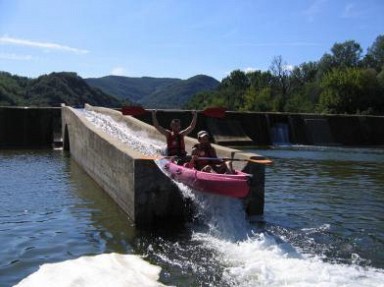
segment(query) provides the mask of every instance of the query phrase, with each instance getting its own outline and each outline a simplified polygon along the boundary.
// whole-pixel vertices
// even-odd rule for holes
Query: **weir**
[[[143,158],[143,154],[98,129],[81,115],[78,110],[64,106],[60,108],[12,107],[0,107],[0,148],[43,148],[63,146],[74,158],[138,225],[149,225],[172,221],[183,222],[191,216],[192,205],[180,193],[176,186],[159,170],[154,162]],[[215,140],[224,145],[234,144],[239,145],[250,142],[252,146],[270,145],[274,142],[273,128],[283,124],[279,130],[282,142],[289,140],[290,144],[311,145],[370,146],[380,147],[384,145],[384,116],[332,115],[241,112],[231,112],[227,111],[224,118],[218,120],[207,118],[204,114],[199,114],[197,126],[191,134],[194,138],[200,129],[208,130]],[[249,215],[262,214],[264,206],[264,166],[256,164],[234,167],[243,170],[254,175],[252,194],[243,202]],[[152,126],[151,114],[147,113],[134,117],[123,116],[116,110],[87,106],[87,109],[110,115],[115,121],[122,121],[135,131],[144,131],[150,137],[164,142],[164,138]],[[172,118],[180,118],[184,126],[190,122],[192,115],[188,111],[178,110],[158,110],[158,118],[161,126],[167,126]],[[235,157],[247,159],[255,155],[243,154],[237,150],[217,145],[218,156],[229,157],[231,152],[236,152]],[[188,152],[197,139],[187,137],[186,142]]]
[[[173,182],[161,172],[153,160],[148,159],[151,155],[146,155],[98,128],[90,122],[78,111],[70,107],[62,106],[62,125],[64,144],[64,149],[69,150],[71,155],[80,166],[103,188],[137,225],[144,226],[167,224],[171,222],[184,222],[189,219],[192,214],[193,206],[181,193]],[[249,216],[263,214],[264,202],[264,166],[254,163],[248,163],[241,168],[254,176],[251,185],[251,194],[243,201]],[[117,122],[123,122],[132,130],[146,135],[152,139],[157,139],[165,144],[165,139],[154,127],[129,116],[123,116],[120,111],[86,105],[87,110],[107,115]],[[217,145],[214,145],[219,157],[229,157],[232,151],[237,158],[247,159],[251,157],[263,158],[259,155],[242,153],[237,150]],[[186,148],[189,152],[197,140],[190,137],[185,138]]]

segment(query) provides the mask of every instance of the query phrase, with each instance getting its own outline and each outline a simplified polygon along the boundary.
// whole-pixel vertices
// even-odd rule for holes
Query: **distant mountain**
[[[33,106],[58,106],[62,103],[72,106],[83,106],[85,102],[94,105],[112,107],[121,107],[122,101],[100,90],[90,86],[80,77],[75,73],[64,72],[60,73],[52,73],[48,75],[43,75],[35,79],[31,79],[14,75],[4,72],[0,72],[0,105],[7,105],[16,106],[20,105]]]
[[[215,90],[219,84],[217,80],[211,77],[203,75],[198,75],[188,79],[184,80],[173,78],[157,78],[149,77],[135,78],[115,76],[108,76],[100,78],[92,78],[84,79],[80,77],[75,73],[69,72],[52,73],[47,75],[43,75],[35,79],[23,77],[0,71],[0,105],[21,106],[58,106],[62,103],[72,106],[83,106],[85,102],[93,105],[109,107],[118,107],[132,103],[141,105],[150,108],[183,108],[190,100],[196,94]]]
[[[96,87],[105,92],[123,100],[128,100],[149,108],[181,108],[197,93],[215,90],[218,87],[219,83],[216,79],[205,75],[198,75],[191,78],[184,80],[173,78],[159,78],[145,77],[139,78],[116,76],[108,76],[100,78],[89,78],[84,80],[91,86]]]

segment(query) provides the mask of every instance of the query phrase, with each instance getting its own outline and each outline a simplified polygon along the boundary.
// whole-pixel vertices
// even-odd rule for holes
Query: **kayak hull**
[[[221,174],[199,171],[195,169],[182,166],[168,160],[164,160],[162,163],[162,167],[165,173],[172,179],[178,182],[180,182],[196,190],[203,192],[238,198],[242,198],[247,196],[249,192],[251,175],[239,171],[235,171],[235,174]]]

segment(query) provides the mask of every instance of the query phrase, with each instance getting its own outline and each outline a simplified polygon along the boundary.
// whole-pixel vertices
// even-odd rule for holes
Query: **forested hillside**
[[[361,114],[384,115],[384,34],[377,37],[364,55],[361,45],[353,40],[340,43],[335,43],[329,53],[324,54],[319,61],[303,63],[299,66],[291,67],[286,64],[281,55],[274,58],[268,71],[255,71],[246,73],[240,70],[235,70],[221,82],[217,90],[198,94],[187,104],[187,108],[202,109],[208,106],[223,106],[230,110],[269,112],[293,112],[355,114]]]
[[[90,78],[86,79],[87,83],[92,86],[97,87],[107,93],[122,99],[127,99],[130,101],[148,108],[178,108],[182,107],[196,94],[200,92],[213,91],[218,87],[219,83],[218,81],[211,77],[203,75],[198,75],[186,80],[171,78],[159,78],[145,77],[139,78],[116,76],[108,76],[100,78]]]
[[[141,104],[148,107],[165,108],[177,108],[184,107],[191,99],[195,95],[201,92],[213,91],[219,86],[219,82],[216,80],[214,78],[202,75],[197,75],[197,76],[190,78],[186,80],[180,80],[171,84],[163,89],[159,89],[146,97],[140,101]]]
[[[72,106],[83,106],[85,102],[94,105],[112,107],[120,107],[122,104],[120,100],[103,92],[98,89],[90,87],[84,80],[75,73],[69,73],[65,72],[59,73],[53,73],[41,76],[35,79],[30,79],[25,77],[21,77],[4,72],[0,72],[0,105],[5,106],[58,106],[62,103]]]

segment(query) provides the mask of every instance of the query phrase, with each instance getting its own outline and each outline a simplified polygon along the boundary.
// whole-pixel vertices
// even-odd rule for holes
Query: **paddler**
[[[173,156],[177,157],[176,161],[182,161],[186,158],[187,153],[185,149],[184,137],[193,131],[196,125],[197,121],[197,112],[192,110],[193,117],[191,122],[189,126],[183,130],[181,130],[181,123],[179,119],[172,119],[170,123],[170,129],[166,129],[160,126],[156,116],[157,110],[152,110],[152,118],[154,127],[162,134],[166,137],[167,145],[165,154],[168,156]]]
[[[207,131],[202,130],[197,133],[199,143],[195,144],[192,149],[192,157],[191,161],[187,165],[188,167],[207,172],[211,172],[213,171],[217,173],[224,174],[224,173],[233,174],[232,169],[233,170],[231,162],[225,163],[227,162],[214,160],[217,156],[215,148],[211,145],[209,135]],[[206,159],[201,158],[212,158],[212,160]]]

